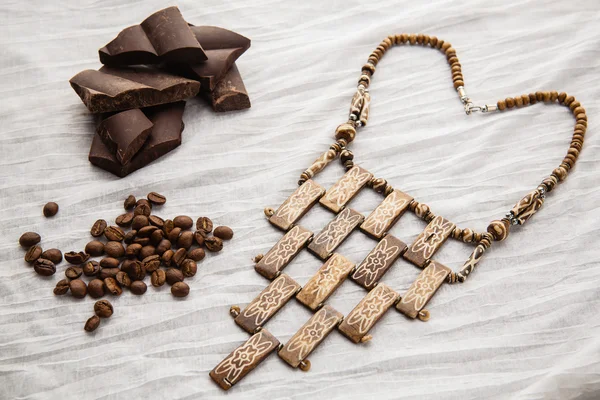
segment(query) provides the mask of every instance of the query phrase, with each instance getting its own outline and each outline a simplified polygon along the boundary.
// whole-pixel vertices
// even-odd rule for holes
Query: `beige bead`
[[[553,175],[555,175],[561,183],[564,179],[566,179],[568,172],[564,167],[558,167],[553,171]]]
[[[515,106],[515,102],[513,98],[508,97],[508,98],[505,99],[506,105],[509,110]]]
[[[372,187],[377,193],[382,193],[384,192],[387,185],[387,181],[385,179],[381,178],[373,178],[369,183]]]
[[[424,218],[426,215],[430,213],[430,208],[426,204],[420,203],[416,206],[416,207],[414,211],[416,215],[420,218]]]
[[[565,100],[567,96],[568,95],[564,92],[561,92],[558,96],[558,101],[561,103],[563,103]]]
[[[501,241],[507,238],[509,233],[510,225],[506,219],[500,220],[493,220],[487,228],[487,232],[491,234],[492,238],[496,241]]]
[[[356,131],[354,127],[350,124],[349,123],[346,123],[339,125],[336,130],[335,137],[337,139],[343,139],[347,141],[349,143],[353,141],[356,135]]]
[[[529,95],[525,94],[521,96],[523,104],[524,105],[528,105],[530,104],[530,100]]]
[[[438,42],[438,38],[435,36],[431,36],[430,38],[430,42],[429,42],[431,47],[436,47],[436,46]]]
[[[466,243],[468,243],[473,242],[474,236],[474,232],[472,229],[468,228],[467,228],[463,230],[461,240]]]
[[[497,106],[500,111],[502,111],[506,109],[506,104],[505,100],[501,100],[497,102]]]

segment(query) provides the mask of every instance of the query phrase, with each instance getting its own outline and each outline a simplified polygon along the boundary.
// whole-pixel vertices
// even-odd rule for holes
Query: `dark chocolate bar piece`
[[[140,149],[146,141],[152,130],[153,124],[140,109],[132,109],[115,114],[103,120],[98,127],[97,132],[104,143],[116,156],[117,160],[123,165],[127,164],[131,159]]]
[[[126,28],[118,34],[116,38],[99,50],[100,61],[104,64],[114,66],[120,66],[146,64],[157,64],[163,62],[189,63],[194,64],[199,63],[207,59],[206,54],[177,7],[170,7],[152,14],[140,24]]]
[[[141,67],[121,68],[103,67],[99,70],[85,70],[71,78],[70,83],[88,109],[94,113],[100,113],[147,107],[184,100],[194,96],[198,93],[200,86],[199,82],[174,75],[149,67]]]
[[[146,116],[154,125],[151,134],[137,154],[133,157],[129,163],[123,165],[118,161],[116,157],[104,143],[98,134],[95,135],[92,144],[89,155],[89,159],[91,163],[120,177],[123,177],[145,166],[176,148],[181,144],[181,133],[184,127],[182,120],[185,105],[184,101],[147,108],[142,110]]]
[[[240,110],[250,108],[251,106],[250,100],[237,66],[234,64],[222,80],[218,82],[214,89],[210,94],[210,101],[215,112],[223,112]]]

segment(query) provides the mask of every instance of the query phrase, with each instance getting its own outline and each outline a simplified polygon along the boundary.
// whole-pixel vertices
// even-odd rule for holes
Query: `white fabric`
[[[551,193],[539,214],[488,253],[465,285],[444,285],[428,306],[433,316],[429,322],[412,321],[392,310],[373,328],[371,343],[356,346],[335,331],[310,357],[312,368],[307,374],[290,368],[274,354],[227,394],[227,399],[424,399],[600,399],[600,292],[598,112],[600,102],[598,4],[594,1],[489,2],[347,1],[242,2],[182,1],[178,4],[188,22],[226,27],[252,38],[252,48],[237,62],[253,102],[251,111],[217,115],[196,98],[187,104],[182,146],[154,164],[121,180],[88,164],[87,156],[93,133],[93,119],[67,82],[79,70],[99,67],[97,50],[124,28],[171,4],[163,2],[50,1],[3,2],[1,12],[0,211],[0,399],[226,398],[207,373],[248,336],[228,316],[230,304],[246,305],[268,282],[253,271],[252,256],[268,250],[282,235],[263,218],[264,206],[278,206],[295,188],[300,173],[333,142],[334,127],[344,120],[361,68],[370,53],[388,33],[425,32],[451,42],[463,66],[467,92],[478,105],[537,90],[564,90],[582,102],[590,119],[586,145],[571,176]],[[370,122],[352,145],[356,162],[461,226],[482,231],[559,165],[568,148],[574,120],[564,107],[541,105],[494,115],[465,115],[453,87],[444,56],[430,49],[401,47],[385,55],[370,86],[373,99]],[[216,223],[232,226],[236,235],[219,256],[208,256],[191,282],[190,297],[174,300],[166,286],[140,297],[126,293],[112,300],[116,313],[91,336],[82,330],[92,313],[93,300],[54,296],[51,290],[64,273],[65,262],[53,278],[40,278],[24,261],[16,240],[24,230],[41,232],[43,247],[80,251],[90,239],[89,228],[97,218],[115,219],[128,193],[141,197],[155,189],[169,199],[158,215],[210,215]],[[312,314],[293,301],[266,326],[284,344]],[[345,282],[328,303],[346,315],[366,292],[352,282]],[[383,280],[399,292],[405,291],[420,271],[400,260]],[[321,264],[306,251],[285,271],[303,285]],[[358,263],[376,243],[357,231],[339,251]],[[472,249],[451,240],[435,258],[457,270]],[[410,244],[425,224],[407,214],[391,232]],[[318,206],[301,224],[317,232],[333,215]],[[365,191],[350,206],[367,215],[381,198]],[[315,180],[328,188],[344,172],[338,161]],[[56,218],[43,219],[41,206],[52,199],[61,207]]]

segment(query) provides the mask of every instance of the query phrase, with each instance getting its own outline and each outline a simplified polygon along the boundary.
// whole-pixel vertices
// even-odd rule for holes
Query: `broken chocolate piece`
[[[115,39],[99,50],[100,61],[105,65],[120,66],[146,64],[157,64],[163,62],[172,62],[197,64],[207,59],[205,52],[181,14],[177,7],[170,7],[152,14],[139,25],[129,27],[120,32]]]
[[[103,141],[106,146],[115,154],[118,161],[123,165],[127,164],[138,151],[146,141],[150,134],[153,126],[152,122],[148,119],[140,109],[134,109],[121,112],[104,119],[98,126],[97,133]]]
[[[198,82],[167,73],[150,67],[140,67],[122,68],[103,67],[99,70],[85,70],[71,78],[70,83],[88,109],[94,113],[99,113],[146,107],[183,100],[194,96],[198,93],[200,86]]]
[[[219,112],[223,112],[240,110],[250,108],[251,106],[250,100],[244,84],[236,65],[234,64],[222,80],[218,82],[214,89],[210,94],[210,98],[214,111]]]
[[[181,144],[181,133],[184,127],[182,120],[185,105],[184,101],[147,108],[142,110],[146,116],[154,125],[151,133],[146,142],[135,156],[126,165],[121,165],[117,158],[103,142],[98,134],[95,135],[92,144],[89,155],[89,159],[91,163],[112,173],[120,177],[123,177],[145,166],[176,148]]]

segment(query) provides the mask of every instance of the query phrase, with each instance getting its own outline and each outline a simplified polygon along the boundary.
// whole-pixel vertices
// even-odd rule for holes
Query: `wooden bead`
[[[436,48],[439,49],[444,45],[444,40],[441,40],[441,39],[437,41]]]
[[[429,42],[431,47],[436,47],[436,46],[438,42],[438,38],[435,36],[431,36]]]
[[[578,141],[572,141],[571,144],[571,148],[574,148],[580,151],[581,151],[582,145],[582,143]]]
[[[570,170],[570,165],[568,163],[564,162],[564,158],[563,161],[560,165],[560,167],[565,169],[567,172],[567,174]]]
[[[391,185],[387,184],[384,191],[384,196],[386,197],[394,191],[394,189]]]
[[[576,99],[572,96],[567,96],[564,102],[564,103],[567,107],[568,106]]]
[[[384,192],[387,185],[387,181],[385,179],[381,178],[373,178],[369,183],[372,187],[377,193],[382,193]]]
[[[358,83],[363,85],[366,87],[368,87],[370,84],[370,77],[367,75],[361,75],[359,79]]]
[[[439,48],[444,52],[446,52],[450,47],[451,49],[451,44],[447,42],[446,42]]]
[[[550,102],[551,97],[550,92],[543,92],[543,101],[546,102]]]
[[[336,129],[335,138],[338,139],[343,139],[347,141],[349,143],[353,141],[356,135],[356,131],[354,127],[350,124],[348,123],[347,123],[339,125]]]
[[[555,175],[561,183],[563,181],[565,180],[568,173],[568,171],[563,167],[558,167],[553,171],[553,175]]]
[[[430,212],[430,208],[426,204],[420,203],[419,203],[416,207],[414,211],[416,215],[420,218],[425,218]]]
[[[571,169],[575,163],[577,158],[570,154],[567,154],[564,159],[563,162],[567,163],[569,165],[569,169]]]
[[[455,228],[452,233],[452,238],[457,239],[461,239],[463,230],[461,228],[455,227]]]
[[[487,232],[492,236],[493,240],[498,241],[502,241],[508,237],[510,227],[510,223],[505,219],[500,220],[493,220],[487,228]]]
[[[501,100],[497,102],[497,106],[500,111],[502,111],[506,109],[506,104],[505,100]]]
[[[449,64],[451,65],[457,62],[458,62],[458,58],[454,55],[451,56],[451,57],[447,59]]]
[[[506,105],[509,110],[515,106],[515,102],[513,98],[508,97],[508,98],[505,99]]]
[[[414,34],[410,34],[409,37],[409,41],[411,45],[417,44],[416,43],[416,35]]]
[[[464,82],[461,80],[459,80],[454,82],[454,88],[456,89],[461,86],[464,86]]]
[[[584,134],[586,130],[586,127],[580,124],[576,124],[574,128],[575,131],[579,130],[583,132]]]
[[[483,238],[482,233],[478,232],[475,232],[473,238],[472,242],[477,243],[479,243],[482,239]]]
[[[422,44],[423,42],[424,35],[422,34],[418,34],[416,39],[418,44]]]
[[[461,72],[461,67],[459,65],[455,65],[451,67],[451,71],[452,73],[457,72]]]
[[[469,228],[467,228],[463,230],[461,240],[466,243],[470,243],[473,242],[475,234],[473,230]]]
[[[362,70],[363,71],[368,71],[371,75],[375,73],[375,68],[372,64],[368,63],[367,63],[363,65]]]
[[[525,94],[521,96],[524,107],[525,106],[530,104],[530,100],[529,95]]]
[[[408,40],[408,34],[404,33],[400,35],[401,43],[406,43]]]
[[[428,35],[424,35],[423,39],[423,43],[421,43],[425,46],[429,44],[430,42],[430,37]]]
[[[569,106],[570,110],[572,111],[581,105],[579,101],[573,101]]]
[[[538,91],[538,92],[535,93],[537,101],[540,102],[538,101],[543,101],[543,93]]]
[[[514,98],[514,99],[516,106],[517,107],[519,108],[523,106],[523,101],[522,97],[518,96]]]
[[[558,93],[557,91],[554,91],[550,92],[550,100],[553,102],[557,101],[558,97]]]
[[[564,103],[565,99],[566,99],[567,95],[565,92],[561,92],[558,96],[558,100],[560,103]]]
[[[551,192],[554,188],[558,181],[556,177],[552,175],[543,180],[542,183],[546,188],[547,192]]]
[[[534,104],[537,103],[537,99],[535,93],[531,93],[527,96],[529,96],[529,102],[530,104]]]

